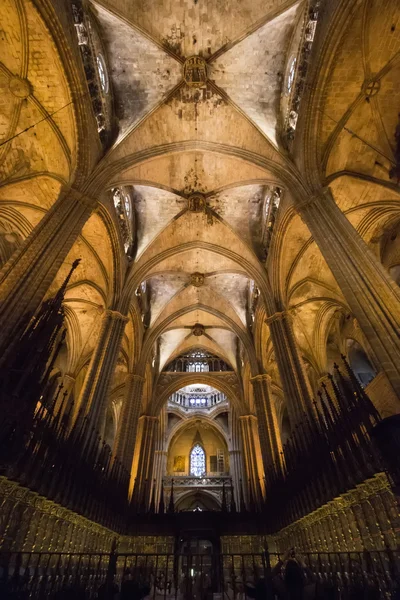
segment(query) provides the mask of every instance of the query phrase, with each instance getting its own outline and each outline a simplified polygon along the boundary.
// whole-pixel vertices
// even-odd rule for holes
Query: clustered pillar
[[[4,266],[0,273],[0,351],[13,342],[15,329],[24,321],[25,315],[31,316],[35,312],[62,264],[96,205],[96,200],[72,188],[64,191],[21,246]]]
[[[265,475],[267,482],[273,471],[279,468],[280,462],[277,434],[273,417],[273,410],[270,390],[271,378],[268,374],[261,374],[252,378],[254,390],[254,397],[257,414],[259,436]]]
[[[119,352],[124,329],[128,318],[117,311],[109,310],[105,310],[102,319],[102,323],[100,332],[96,346],[92,356],[79,401],[79,409],[82,415],[87,415],[89,420],[90,426],[99,431],[104,427],[108,398],[108,392],[111,382]]]
[[[115,447],[115,453],[120,459],[127,470],[131,471],[133,457],[137,434],[140,413],[142,402],[142,393],[145,380],[143,376],[134,373],[128,375],[125,384],[125,393],[120,420],[121,425],[118,432]]]
[[[324,190],[299,203],[297,209],[310,231],[334,276],[350,308],[368,341],[376,363],[384,370],[395,392],[400,398],[400,290],[379,261],[337,205],[328,187]]]
[[[144,510],[148,509],[150,500],[150,493],[152,486],[152,478],[154,459],[154,453],[156,433],[159,420],[157,416],[143,415],[139,419],[139,429],[136,443],[132,474],[135,481],[132,500],[134,505],[138,508]]]
[[[289,418],[292,428],[302,419],[302,417],[305,411],[311,410],[312,406],[309,383],[308,382],[293,330],[292,319],[291,315],[286,311],[282,311],[269,316],[266,321],[269,326],[277,363],[287,403]]]
[[[244,471],[248,478],[247,485],[247,498],[248,504],[251,504],[251,500],[260,505],[262,501],[262,493],[260,481],[264,474],[260,470],[262,460],[260,455],[260,451],[257,445],[258,436],[257,435],[257,418],[253,415],[245,415],[239,417],[241,428],[243,451],[244,455],[243,460],[245,468]]]

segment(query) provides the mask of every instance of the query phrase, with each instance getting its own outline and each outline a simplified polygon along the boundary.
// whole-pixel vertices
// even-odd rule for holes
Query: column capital
[[[159,417],[158,417],[151,415],[144,414],[139,417],[139,420],[145,420],[148,422],[157,422],[159,421]]]
[[[265,320],[265,321],[268,325],[276,321],[281,321],[290,316],[291,316],[289,312],[290,311],[279,311],[281,312],[277,312],[272,315],[268,316]]]
[[[270,383],[272,379],[270,375],[266,373],[262,373],[264,374],[259,374],[254,376],[250,378],[251,383],[254,385],[254,383],[259,382],[265,381],[269,384]]]
[[[238,417],[239,419],[240,420],[244,422],[245,421],[249,421],[254,420],[252,421],[257,421],[257,417],[253,414],[248,414],[250,415],[242,415]]]
[[[65,197],[68,197],[83,204],[86,207],[90,208],[95,209],[98,204],[98,200],[72,187],[64,190]]]
[[[327,374],[320,376],[317,381],[319,387],[322,383],[326,384],[329,384],[330,382],[330,380]]]
[[[143,382],[145,381],[145,377],[135,373],[128,373],[126,379],[127,382]]]
[[[103,315],[104,313],[104,317],[109,317],[113,320],[119,320],[124,322],[128,322],[130,318],[117,311],[109,309],[105,309]]]
[[[329,196],[329,199],[332,198],[332,193],[328,185],[316,190],[311,191],[309,196],[298,201],[294,204],[294,208],[300,215],[302,210],[303,209],[309,207],[317,203],[322,201]]]

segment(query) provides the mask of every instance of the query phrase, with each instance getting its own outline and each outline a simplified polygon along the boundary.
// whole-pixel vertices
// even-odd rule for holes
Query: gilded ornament
[[[191,87],[202,87],[206,83],[207,79],[207,64],[204,58],[197,56],[193,56],[186,59],[183,68],[183,78],[187,85]]]
[[[199,337],[205,334],[205,329],[203,325],[197,323],[193,326],[192,333],[194,336]]]
[[[188,210],[192,212],[205,212],[207,206],[206,201],[204,195],[198,192],[197,192],[188,197]]]
[[[194,272],[196,273],[192,273],[190,277],[190,284],[196,287],[201,287],[204,283],[205,278],[204,274],[203,274],[199,272]]]

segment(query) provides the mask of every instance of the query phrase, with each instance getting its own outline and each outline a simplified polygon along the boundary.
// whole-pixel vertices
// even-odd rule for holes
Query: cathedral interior
[[[316,598],[396,598],[400,588],[399,513],[400,473],[400,4],[393,0],[1,0],[0,15],[0,591],[4,598],[54,598],[79,588],[85,598],[115,598],[115,588],[130,578],[143,588],[137,597],[212,600],[248,598],[246,586],[265,580],[289,556],[301,556]]]

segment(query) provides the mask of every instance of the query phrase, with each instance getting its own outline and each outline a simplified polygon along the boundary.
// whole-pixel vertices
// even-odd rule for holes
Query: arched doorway
[[[209,511],[218,511],[222,509],[217,498],[211,493],[207,493],[203,491],[194,490],[182,495],[176,503],[176,509],[178,512],[185,511],[194,511],[198,512]]]

